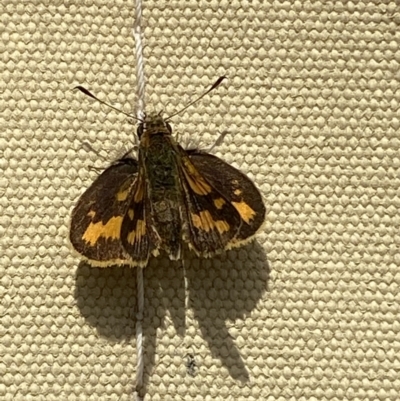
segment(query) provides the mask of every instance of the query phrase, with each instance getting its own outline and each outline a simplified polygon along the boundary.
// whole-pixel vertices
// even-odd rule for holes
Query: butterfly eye
[[[172,129],[171,125],[167,122],[166,121],[166,126],[170,134],[171,132],[172,134]]]
[[[144,131],[144,126],[142,122],[141,125],[140,123],[137,130],[137,134],[139,138],[140,139]]]

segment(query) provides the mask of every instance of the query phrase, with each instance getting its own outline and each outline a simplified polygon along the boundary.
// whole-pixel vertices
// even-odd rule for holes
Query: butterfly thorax
[[[182,232],[181,234],[182,227],[180,207],[182,203],[182,196],[179,181],[179,173],[175,143],[168,128],[165,124],[163,120],[159,121],[150,120],[150,124],[147,124],[140,143],[140,152],[142,164],[145,171],[149,203],[152,210],[151,215],[153,221],[151,222],[161,241],[160,247],[170,254],[174,258],[179,258],[180,254]]]

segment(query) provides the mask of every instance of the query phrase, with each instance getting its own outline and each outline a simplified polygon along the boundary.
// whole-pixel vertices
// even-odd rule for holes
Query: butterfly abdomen
[[[143,151],[143,159],[146,171],[148,182],[148,190],[152,212],[153,223],[156,230],[161,239],[161,247],[170,254],[173,259],[179,258],[181,245],[182,232],[182,226],[180,208],[182,201],[182,197],[179,180],[179,172],[176,157],[176,153],[170,143],[169,138],[162,135],[153,134],[149,139],[146,147]]]

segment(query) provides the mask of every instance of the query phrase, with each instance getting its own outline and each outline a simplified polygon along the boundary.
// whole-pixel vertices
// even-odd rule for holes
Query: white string
[[[135,41],[135,45],[137,84],[137,115],[138,119],[143,120],[145,116],[145,87],[144,64],[142,33],[141,23],[142,15],[142,0],[136,0],[135,16],[135,20],[133,29],[133,33]]]
[[[143,331],[142,326],[144,306],[144,294],[143,271],[143,267],[137,267],[137,304],[136,327],[136,336],[137,358],[136,385],[135,392],[137,401],[141,401],[142,399],[140,395],[143,385],[144,363],[143,336]]]
[[[137,118],[143,120],[145,116],[145,87],[144,64],[141,22],[142,16],[142,0],[136,0],[135,11],[135,18],[133,32],[135,43],[137,86]],[[137,267],[137,304],[136,327],[137,366],[136,375],[136,379],[135,396],[137,401],[142,401],[142,393],[144,369],[143,328],[142,327],[144,308],[144,292],[143,271],[143,267]]]

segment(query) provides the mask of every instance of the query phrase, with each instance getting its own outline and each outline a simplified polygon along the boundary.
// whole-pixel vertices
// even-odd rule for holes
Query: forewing
[[[186,236],[189,238],[184,238],[198,255],[203,256],[211,256],[227,248],[229,244],[239,231],[242,223],[239,213],[231,203],[224,197],[216,186],[214,186],[210,180],[202,174],[192,162],[187,154],[182,149],[181,154],[181,178],[187,218]]]
[[[237,246],[249,239],[256,233],[264,221],[265,217],[265,207],[260,193],[254,184],[246,175],[217,157],[197,150],[187,151],[192,162],[201,175],[228,200],[234,207],[239,214],[242,222],[239,230],[230,244],[230,246]]]
[[[151,253],[155,253],[158,248],[159,244],[158,238],[152,221],[151,208],[147,194],[147,188],[146,177],[140,172],[128,209],[122,224],[121,234],[121,238],[124,248],[132,260],[132,264],[142,267],[146,266]]]
[[[124,249],[121,239],[121,228],[131,200],[131,195],[134,189],[138,174],[138,165],[135,159],[126,158],[119,161],[108,168],[99,176],[81,197],[73,210],[70,231],[70,240],[75,249],[93,265],[102,266],[130,263],[130,257]]]

